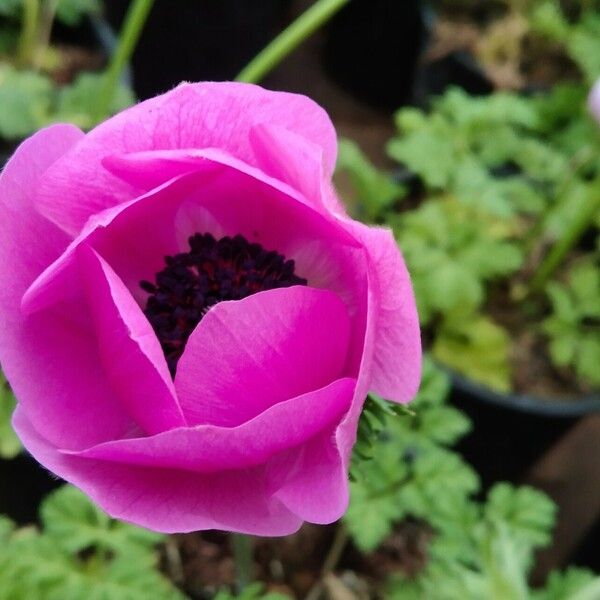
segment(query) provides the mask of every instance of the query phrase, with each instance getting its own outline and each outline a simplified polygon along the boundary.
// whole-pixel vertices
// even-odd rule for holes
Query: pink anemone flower
[[[337,199],[330,180],[336,160],[336,134],[326,112],[306,97],[235,83],[186,84],[122,112],[85,134],[69,124],[52,125],[23,142],[0,177],[1,236],[0,241],[0,363],[19,401],[12,423],[28,451],[45,467],[83,490],[110,515],[162,532],[182,532],[212,528],[262,535],[286,535],[298,529],[303,521],[329,523],[341,517],[348,503],[347,471],[362,405],[369,390],[397,402],[409,402],[419,386],[421,355],[418,320],[409,276],[391,232],[351,221]]]

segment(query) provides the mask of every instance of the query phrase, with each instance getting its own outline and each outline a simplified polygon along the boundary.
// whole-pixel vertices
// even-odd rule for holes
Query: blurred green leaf
[[[0,113],[0,137],[6,140],[14,140],[25,137],[46,124],[51,110],[53,86],[49,78],[41,74],[28,71],[17,71],[8,65],[0,65],[0,105],[2,109]]]
[[[111,520],[87,500],[80,492],[69,486],[64,486],[49,496],[44,502],[41,509],[44,531],[39,531],[34,527],[15,528],[7,519],[0,520],[0,600],[106,600],[115,598],[126,600],[145,600],[149,598],[160,600],[172,600],[183,599],[183,595],[162,576],[157,568],[156,545],[164,536]]]
[[[510,338],[507,332],[501,327],[484,316],[473,314],[470,319],[453,323],[448,321],[439,332],[435,340],[432,350],[433,356],[442,363],[471,378],[494,389],[501,391],[509,391],[511,387],[509,360]]]
[[[73,27],[79,25],[84,16],[100,13],[102,5],[100,0],[58,0],[56,15],[58,19],[67,25]]]
[[[83,129],[89,129],[96,124],[95,118],[96,104],[104,79],[102,73],[81,73],[72,84],[62,87],[58,92],[58,101],[54,112],[51,117],[52,121],[60,122],[64,121],[72,123]],[[110,108],[111,114],[118,112],[134,103],[135,99],[131,90],[121,84],[117,89],[115,97]]]
[[[579,262],[571,270],[566,283],[549,282],[546,291],[551,304],[552,311],[542,324],[542,329],[549,338],[549,348],[551,357],[555,364],[561,367],[571,367],[584,382],[591,386],[600,386],[600,373],[598,369],[600,362],[600,263],[596,257],[591,256],[587,259]]]
[[[0,372],[0,458],[9,459],[15,457],[21,450],[21,444],[14,431],[11,424],[12,414],[16,405],[14,397],[6,381]]]
[[[350,140],[342,139],[339,143],[338,151],[337,170],[347,172],[349,176],[358,201],[358,216],[369,222],[375,222],[396,201],[404,195],[404,188],[392,180],[391,176],[376,169],[360,149],[358,145]]]

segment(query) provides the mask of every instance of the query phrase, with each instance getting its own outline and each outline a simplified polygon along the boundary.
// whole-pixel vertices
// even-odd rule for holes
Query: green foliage
[[[86,15],[93,15],[99,13],[101,9],[101,4],[100,0],[58,0],[56,8],[56,16],[58,20],[69,26],[77,26]],[[16,20],[20,20],[22,10],[23,0],[0,0],[0,16]]]
[[[523,259],[522,251],[513,239],[514,226],[474,207],[462,204],[454,198],[434,196],[414,210],[390,218],[411,273],[422,325],[427,324],[436,316],[457,313],[463,314],[477,309],[484,303],[486,283],[518,271]]]
[[[580,84],[556,85],[552,91],[528,96],[503,92],[484,97],[472,97],[462,90],[452,89],[434,101],[431,112],[410,107],[401,109],[395,117],[399,133],[388,145],[389,155],[410,169],[423,184],[425,197],[416,209],[392,214],[383,209],[380,214],[393,228],[412,277],[421,322],[433,337],[431,349],[436,359],[471,378],[499,391],[510,391],[513,379],[510,360],[512,342],[508,332],[486,313],[501,289],[505,302],[519,298],[518,287],[531,278],[552,241],[581,230],[582,215],[598,197],[600,170],[600,129],[586,111],[587,86]],[[544,327],[551,340],[550,354],[557,367],[571,365],[585,382],[597,387],[598,345],[595,324],[589,322],[597,317],[581,313],[568,324],[553,317]],[[566,294],[553,284],[548,291],[553,304]],[[538,312],[529,316],[533,322],[544,319],[545,303],[537,302]],[[599,301],[589,277],[587,294]],[[600,227],[600,215],[583,226]],[[558,27],[547,14],[547,28]],[[584,27],[583,20],[576,25],[561,23],[566,27]],[[590,336],[578,336],[583,326]]]
[[[41,600],[108,600],[114,598],[133,600],[150,598],[175,600],[184,596],[157,571],[157,554],[155,548],[163,536],[123,523],[112,520],[92,504],[81,492],[70,486],[63,486],[44,501],[41,510],[42,532],[32,526],[18,529],[6,518],[0,516],[0,600],[28,600],[34,598]]]
[[[432,347],[432,355],[442,363],[494,389],[507,392],[511,389],[509,358],[510,346],[510,337],[507,331],[487,317],[473,313],[470,320],[463,318],[447,321],[440,327]]]
[[[343,139],[339,141],[337,165],[337,171],[347,172],[349,176],[358,199],[359,212],[356,216],[367,222],[373,222],[383,213],[392,206],[392,204],[404,195],[404,188],[390,179],[386,174],[376,169],[356,144],[350,140]]]
[[[15,406],[15,399],[6,381],[0,372],[0,458],[5,459],[10,459],[17,455],[21,449],[21,445],[12,428],[11,423],[11,419]]]
[[[79,25],[83,18],[87,15],[91,15],[98,14],[101,10],[101,4],[100,0],[59,0],[56,13],[57,18],[68,26],[75,26]]]
[[[562,574],[553,572],[544,590],[531,590],[527,582],[535,551],[549,543],[557,509],[546,495],[530,487],[515,487],[506,483],[495,484],[484,502],[475,501],[474,496],[479,490],[478,478],[469,466],[448,447],[468,431],[470,424],[464,415],[445,403],[449,384],[446,375],[427,360],[425,364],[423,385],[413,406],[416,414],[412,419],[385,412],[386,425],[379,432],[379,439],[374,447],[371,460],[356,463],[357,476],[351,487],[351,503],[344,520],[353,541],[361,551],[374,550],[402,521],[409,520],[431,528],[433,535],[426,552],[427,562],[420,572],[410,577],[398,572],[388,580],[383,597],[393,600],[463,600],[473,598],[486,598],[504,600],[591,600],[597,597],[600,581],[589,572],[572,569]]]
[[[72,84],[60,87],[56,87],[48,76],[34,71],[19,71],[8,65],[0,65],[0,104],[3,108],[0,112],[0,138],[7,140],[18,140],[29,135],[38,129],[55,122],[71,122],[85,129],[89,129],[96,124],[94,116],[99,89],[102,84],[102,74],[82,73]],[[133,103],[134,99],[131,92],[127,87],[121,86],[113,102],[111,112],[117,112]]]
[[[0,65],[0,104],[3,108],[0,112],[0,137],[6,140],[15,140],[25,137],[44,125],[48,122],[52,103],[53,87],[49,78],[42,74],[31,71],[25,71],[21,72],[8,65]]]
[[[580,378],[592,386],[600,387],[600,372],[598,368],[600,361],[600,262],[597,258],[577,263],[570,272],[566,283],[550,282],[547,287],[547,292],[552,308],[552,313],[543,323],[542,328],[550,339],[549,348],[553,361],[561,367],[572,367]]]
[[[534,592],[532,596],[533,600],[595,600],[600,597],[600,577],[596,576],[593,572],[583,569],[572,567],[567,569],[564,573],[552,572],[544,589]]]
[[[593,83],[600,75],[600,14],[591,4],[582,10],[580,17],[574,22],[570,22],[562,10],[557,0],[546,0],[537,5],[530,16],[530,25],[533,31],[562,45],[568,55],[578,67],[589,83]]]
[[[445,449],[446,445],[452,444],[469,430],[469,422],[461,413],[443,402],[449,387],[448,377],[426,360],[421,389],[412,406],[416,414],[398,416],[393,410],[378,413],[378,424],[382,420],[386,423],[373,446],[371,460],[362,460],[356,455],[353,471],[355,481],[351,485],[352,502],[344,519],[358,547],[363,550],[370,550],[376,547],[391,530],[393,523],[409,516],[423,518],[444,528],[448,513],[461,508],[467,496],[478,488],[478,479],[474,472],[454,454]],[[361,416],[361,420],[372,419],[373,407]]]
[[[213,600],[290,600],[289,596],[283,594],[272,592],[263,593],[263,585],[259,583],[255,583],[248,586],[238,595],[234,595],[225,590],[219,591]]]

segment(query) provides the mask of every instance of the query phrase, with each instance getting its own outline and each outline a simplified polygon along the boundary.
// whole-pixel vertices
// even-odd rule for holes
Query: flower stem
[[[232,546],[234,558],[236,574],[236,585],[239,593],[252,581],[252,537],[242,534],[232,534]]]
[[[236,81],[251,83],[257,83],[276,66],[301,43],[325,23],[350,0],[318,0],[265,47],[236,77]]]
[[[576,244],[600,210],[600,178],[594,184],[589,186],[589,195],[573,220],[565,230],[562,236],[552,248],[530,281],[528,288],[528,295],[539,293],[545,286],[548,280]]]
[[[127,12],[119,37],[118,43],[105,74],[105,80],[100,92],[97,105],[97,119],[101,120],[108,116],[122,72],[131,57],[139,39],[148,15],[154,4],[154,0],[132,0]]]
[[[40,9],[40,0],[23,0],[23,9],[22,24],[19,38],[18,57],[18,62],[21,67],[26,67],[30,65],[33,56],[35,52],[35,47]]]

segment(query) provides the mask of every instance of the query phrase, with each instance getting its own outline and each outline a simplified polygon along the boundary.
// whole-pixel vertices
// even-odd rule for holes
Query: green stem
[[[545,286],[548,280],[563,261],[567,255],[577,243],[581,237],[589,227],[591,222],[600,210],[600,179],[595,184],[590,186],[590,192],[588,197],[574,219],[567,227],[562,236],[552,248],[546,257],[543,261],[531,280],[528,287],[528,295],[539,293]]]
[[[236,576],[236,585],[240,593],[252,580],[252,537],[242,534],[232,534],[232,546],[235,564]]]
[[[290,53],[321,26],[325,23],[350,0],[317,0],[314,4],[292,23],[258,54],[236,77],[236,81],[251,83],[256,83],[260,81]]]
[[[34,53],[31,60],[34,67],[38,69],[44,66],[44,61],[50,42],[50,38],[59,0],[44,0],[40,13],[39,23],[36,34],[36,43]]]
[[[111,107],[120,78],[124,69],[131,57],[139,39],[148,15],[154,4],[154,0],[132,0],[127,12],[123,26],[119,36],[118,44],[106,71],[104,84],[99,95],[97,107],[97,119],[101,120],[109,115]]]
[[[21,67],[29,66],[35,51],[35,46],[37,34],[38,21],[40,9],[40,5],[39,0],[23,0],[23,17],[19,41],[18,58],[18,62]]]

